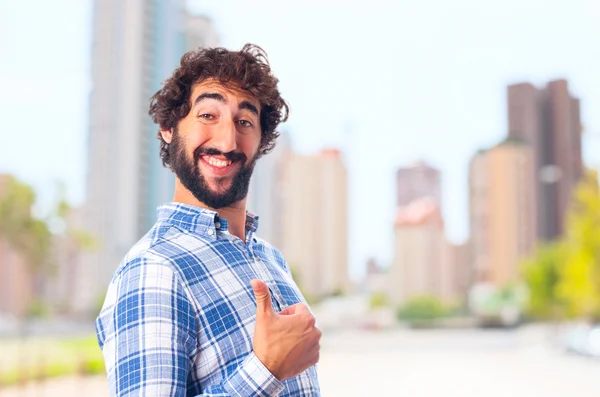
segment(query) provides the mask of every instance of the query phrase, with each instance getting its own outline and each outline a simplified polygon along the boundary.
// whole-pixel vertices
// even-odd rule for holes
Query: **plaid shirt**
[[[270,288],[273,306],[276,312],[304,300],[280,252],[255,236],[258,218],[248,212],[246,223],[246,243],[229,233],[227,222],[214,211],[177,203],[169,203],[158,208],[158,222],[129,252],[117,270],[109,287],[104,305],[96,323],[98,339],[103,352],[112,396],[305,396],[320,395],[316,370],[313,366],[298,376],[281,382],[273,376],[253,353],[252,345],[256,315],[256,303],[249,281],[254,278],[263,280]]]

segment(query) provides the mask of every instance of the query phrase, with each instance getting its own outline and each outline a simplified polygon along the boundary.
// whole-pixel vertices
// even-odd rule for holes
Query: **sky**
[[[448,238],[457,244],[468,238],[468,162],[476,150],[498,143],[506,134],[506,85],[527,80],[539,86],[552,79],[567,78],[573,94],[582,100],[584,158],[589,166],[600,166],[600,0],[454,0],[341,2],[307,0],[300,2],[268,0],[244,1],[188,0],[189,10],[213,18],[223,46],[236,50],[248,41],[259,45],[267,51],[274,72],[280,80],[281,92],[291,105],[291,117],[283,129],[289,131],[296,151],[310,154],[326,147],[342,148],[349,173],[350,227],[350,256],[353,275],[360,274],[367,258],[374,255],[385,267],[393,257],[393,223],[395,212],[395,169],[422,159],[441,170],[443,206]],[[0,0],[0,114],[3,128],[0,132],[0,172],[11,172],[36,187],[42,203],[40,212],[55,196],[55,181],[65,182],[69,199],[77,205],[84,200],[90,68],[92,6],[91,0],[62,0],[44,1]]]

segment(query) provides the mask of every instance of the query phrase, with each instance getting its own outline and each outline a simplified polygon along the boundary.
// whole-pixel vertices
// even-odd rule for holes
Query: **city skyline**
[[[280,15],[270,26],[247,5],[234,3],[240,12],[228,13],[226,5],[206,2],[189,2],[192,9],[213,17],[224,46],[234,48],[246,41],[255,41],[266,49],[284,92],[293,107],[289,127],[294,148],[301,152],[314,152],[324,147],[339,146],[348,158],[350,210],[359,213],[350,223],[352,272],[361,273],[367,258],[374,255],[382,264],[389,264],[393,239],[389,225],[394,213],[394,174],[398,166],[423,158],[444,173],[442,184],[443,210],[451,241],[461,241],[467,238],[467,161],[476,149],[490,146],[507,133],[505,86],[526,80],[536,85],[561,76],[568,79],[574,95],[582,99],[582,118],[585,130],[583,151],[588,164],[594,166],[600,164],[600,116],[592,110],[600,107],[600,76],[592,71],[600,69],[600,57],[587,49],[592,38],[600,34],[598,4],[592,1],[562,2],[549,9],[541,2],[533,2],[531,9],[521,9],[512,1],[487,11],[467,1],[461,2],[470,12],[462,16],[440,4],[439,12],[429,17],[421,5],[412,9],[396,8],[377,2],[367,10],[350,10],[325,7],[317,16],[294,5],[281,6]],[[13,173],[34,185],[45,203],[52,200],[54,179],[63,179],[69,187],[69,198],[77,204],[83,200],[86,117],[90,59],[90,3],[64,0],[36,6],[41,18],[31,14],[26,5],[2,9],[4,35],[7,60],[0,68],[0,78],[5,89],[0,101],[8,115],[8,127],[0,136],[0,170]],[[356,70],[371,70],[363,60],[348,63],[348,73],[339,67],[345,55],[362,46],[371,49],[380,75],[387,76],[390,84],[379,84],[394,95],[380,92],[367,98],[382,98],[362,106],[354,106],[365,91],[346,74]],[[43,45],[25,29],[10,22],[19,20],[19,15],[47,32]],[[327,38],[325,29],[336,14],[337,30],[346,41],[323,40],[322,46],[315,37]],[[381,215],[374,220],[356,209],[377,208]],[[359,37],[348,28],[359,21],[367,25]],[[74,24],[55,26],[62,13],[68,13]],[[279,29],[291,32],[287,42],[271,34]],[[407,37],[406,32],[414,33],[420,40],[390,40],[395,28],[394,37]],[[25,126],[20,124],[33,108],[39,114]],[[315,27],[314,32],[297,30],[300,21]],[[40,75],[35,59],[48,59]],[[305,62],[289,55],[301,55],[309,54]],[[503,25],[507,17],[512,23],[510,30]],[[307,59],[320,59],[323,64],[315,64]],[[53,93],[31,97],[36,92]],[[314,91],[326,86],[316,97]],[[448,34],[438,35],[445,28]]]
[[[84,228],[98,239],[100,249],[85,256],[81,264],[85,271],[80,276],[75,300],[80,310],[85,311],[101,298],[114,272],[127,252],[156,222],[156,208],[171,200],[175,184],[175,175],[164,166],[159,156],[158,128],[148,116],[148,99],[160,88],[164,76],[171,74],[185,52],[203,45],[215,46],[219,43],[211,21],[203,17],[192,16],[184,9],[184,0],[169,0],[158,2],[117,2],[95,1],[94,5],[90,111],[86,197],[84,204]]]

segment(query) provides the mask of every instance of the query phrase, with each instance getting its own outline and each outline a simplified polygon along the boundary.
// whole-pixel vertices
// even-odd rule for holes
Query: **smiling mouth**
[[[233,161],[226,158],[219,158],[214,156],[206,155],[201,155],[200,160],[204,166],[208,168],[213,175],[217,177],[225,177],[231,174],[234,170],[238,168],[238,164],[241,164],[241,161],[237,160]]]
[[[216,158],[212,156],[206,155],[204,155],[200,157],[203,161],[214,167],[219,168],[224,168],[230,166],[233,162],[230,160],[224,159],[226,160]]]

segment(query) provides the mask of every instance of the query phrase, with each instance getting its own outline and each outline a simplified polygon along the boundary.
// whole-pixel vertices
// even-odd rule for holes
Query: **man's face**
[[[260,103],[247,92],[225,87],[216,81],[208,80],[194,86],[191,93],[191,110],[187,116],[179,122],[178,127],[170,134],[163,132],[163,136],[170,144],[171,167],[181,182],[199,201],[212,208],[217,209],[229,206],[245,198],[247,194],[250,179],[256,160],[261,139],[260,112]]]

